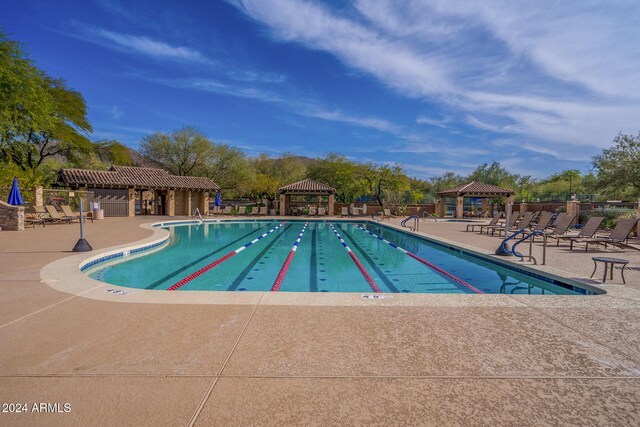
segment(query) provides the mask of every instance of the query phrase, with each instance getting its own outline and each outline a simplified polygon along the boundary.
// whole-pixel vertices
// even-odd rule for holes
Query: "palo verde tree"
[[[606,195],[612,198],[635,198],[640,197],[640,132],[636,136],[619,133],[614,139],[612,148],[604,149],[601,154],[593,157],[592,163],[597,173],[597,182],[600,188],[606,191]]]
[[[384,206],[384,197],[386,192],[403,191],[408,189],[408,183],[406,175],[404,174],[402,166],[396,164],[392,166],[386,165],[377,165],[370,162],[361,166],[361,174],[370,195],[377,201],[380,206]]]

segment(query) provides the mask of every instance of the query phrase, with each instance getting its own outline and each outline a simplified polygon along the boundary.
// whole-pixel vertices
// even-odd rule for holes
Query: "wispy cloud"
[[[116,120],[120,119],[123,116],[124,112],[116,106],[113,106],[110,111],[112,118]]]
[[[173,46],[162,41],[155,40],[145,36],[126,34],[114,32],[102,29],[89,30],[89,34],[99,39],[103,44],[113,48],[141,54],[160,59],[166,59],[178,61],[208,62],[208,59],[200,52],[192,48],[180,46]]]
[[[339,122],[362,127],[369,128],[383,132],[395,134],[400,133],[402,128],[400,126],[383,119],[371,117],[360,117],[344,113],[340,110],[328,111],[313,109],[314,110],[302,111],[300,114],[310,117],[319,118],[325,120]]]
[[[506,0],[489,0],[473,4],[463,0],[357,0],[351,10],[333,11],[316,2],[297,0],[274,0],[268,3],[257,0],[234,0],[234,4],[249,17],[265,25],[275,39],[330,53],[341,60],[349,70],[369,74],[406,97],[419,98],[431,104],[458,109],[463,124],[498,134],[515,134],[544,146],[566,143],[576,146],[607,146],[618,131],[635,133],[640,112],[640,29],[637,23],[640,13],[640,2],[603,3],[594,1],[556,3],[551,1],[529,2],[526,6]],[[448,124],[429,118],[417,122],[443,128]]]

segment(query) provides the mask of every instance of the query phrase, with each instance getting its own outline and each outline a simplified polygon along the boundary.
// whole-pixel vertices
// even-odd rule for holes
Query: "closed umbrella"
[[[216,206],[221,206],[221,195],[219,191],[217,194],[216,192],[215,205]]]
[[[14,177],[13,184],[9,194],[8,200],[8,204],[18,206],[23,204],[23,200],[18,186],[18,182],[17,178]]]

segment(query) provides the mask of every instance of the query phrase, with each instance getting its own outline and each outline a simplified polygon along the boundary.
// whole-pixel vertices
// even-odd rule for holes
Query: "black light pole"
[[[79,220],[80,224],[80,238],[75,245],[72,251],[75,252],[84,252],[93,250],[91,246],[88,242],[84,237],[84,227],[83,204],[83,198],[80,198],[80,216]]]

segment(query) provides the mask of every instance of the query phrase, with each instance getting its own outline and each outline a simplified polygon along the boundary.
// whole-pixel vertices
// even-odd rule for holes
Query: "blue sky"
[[[424,179],[450,170],[464,175],[483,162],[499,161],[512,172],[540,177],[568,168],[588,171],[591,157],[610,145],[617,132],[636,134],[640,129],[640,7],[639,1],[514,1],[398,0],[309,1],[295,0],[155,1],[14,1],[0,0],[0,23],[11,38],[25,44],[33,61],[52,76],[63,78],[85,96],[94,130],[92,140],[115,139],[135,148],[142,137],[156,130],[168,132],[184,125],[194,125],[214,140],[240,147],[249,154],[289,152],[314,157],[337,151],[357,160],[403,164],[410,174]]]

